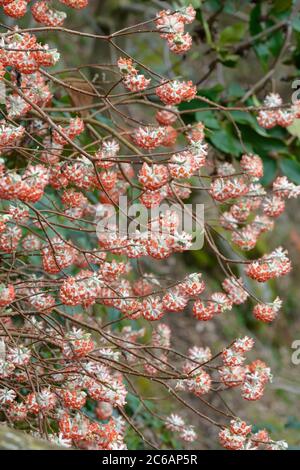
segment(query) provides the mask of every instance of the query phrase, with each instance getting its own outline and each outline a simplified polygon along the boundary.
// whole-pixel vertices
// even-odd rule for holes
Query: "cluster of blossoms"
[[[95,350],[95,343],[89,338],[89,334],[79,329],[73,328],[64,339],[55,329],[45,328],[42,322],[33,321],[25,325],[29,333],[36,335],[37,330],[44,331],[45,341],[40,340],[39,345],[32,357],[30,340],[27,340],[28,345],[9,346],[9,341],[1,343],[0,378],[5,381],[5,386],[0,389],[0,410],[8,416],[11,423],[25,422],[30,418],[33,423],[38,419],[42,418],[52,424],[56,423],[59,432],[47,437],[52,441],[62,446],[70,447],[74,446],[84,449],[126,449],[123,439],[125,425],[118,413],[114,411],[117,407],[123,407],[126,402],[127,393],[121,374],[113,371],[108,367],[98,362],[98,357],[102,356],[95,352],[93,359],[90,353]],[[60,367],[52,371],[50,381],[41,384],[37,389],[32,390],[33,378],[37,372],[41,377],[46,372],[38,360],[43,357],[43,350],[51,345],[53,353],[60,355]],[[95,419],[91,420],[85,413],[85,407],[87,400],[96,404],[97,410]],[[106,354],[109,359],[109,348]],[[74,361],[76,357],[76,366]]]
[[[67,16],[65,12],[50,8],[48,0],[38,0],[33,3],[31,7],[31,12],[34,19],[41,24],[48,26],[58,26],[62,25]],[[32,0],[0,0],[0,4],[3,8],[3,13],[8,16],[17,19],[22,18],[27,12],[28,5]],[[81,9],[87,6],[89,0],[57,0],[62,4],[75,9]]]
[[[175,80],[166,83],[161,85],[156,89],[156,93],[159,98],[164,104],[169,105],[177,105],[184,101],[189,101],[195,97],[196,93],[196,88],[191,81],[186,82],[182,82]]]
[[[285,201],[300,194],[300,188],[283,176],[277,176],[269,193],[258,183],[263,174],[262,159],[256,154],[243,154],[238,164],[225,163],[215,165],[205,141],[205,126],[200,122],[190,126],[179,125],[180,103],[194,99],[198,91],[191,81],[160,80],[153,91],[156,124],[145,124],[129,129],[119,125],[114,129],[99,119],[100,135],[83,113],[79,116],[64,111],[63,116],[47,114],[47,107],[55,104],[53,87],[62,81],[44,73],[43,68],[53,66],[59,58],[57,51],[39,43],[35,37],[20,30],[12,30],[2,36],[0,46],[0,69],[9,90],[0,125],[0,250],[4,268],[0,286],[0,335],[5,339],[0,341],[0,419],[12,426],[19,422],[28,432],[63,446],[95,450],[127,448],[124,439],[128,424],[123,419],[127,395],[131,390],[130,375],[165,384],[169,391],[209,400],[214,392],[239,387],[243,398],[251,402],[262,398],[266,385],[271,379],[270,369],[262,360],[255,360],[246,364],[246,353],[252,349],[254,341],[247,337],[236,340],[221,352],[197,345],[190,347],[186,355],[171,349],[171,328],[158,320],[189,309],[198,321],[207,321],[245,302],[252,296],[245,286],[244,277],[238,278],[232,273],[224,279],[219,290],[209,292],[209,283],[198,271],[170,281],[158,263],[174,255],[188,251],[192,245],[193,234],[181,229],[179,213],[170,209],[154,214],[149,210],[159,208],[162,202],[184,201],[191,196],[194,183],[204,175],[210,186],[201,188],[221,212],[219,219],[221,228],[229,233],[231,243],[243,250],[253,250],[260,235],[273,229],[274,221],[285,210]],[[174,53],[183,53],[191,47],[191,36],[183,30],[195,18],[195,10],[190,6],[174,12],[159,12],[155,20],[159,33]],[[264,430],[254,434],[246,423],[234,419],[228,428],[221,424],[220,442],[226,449],[285,448],[285,443],[274,443]],[[244,262],[244,274],[255,281],[262,282],[290,273],[291,262],[282,247],[259,259]],[[119,231],[114,216],[121,197],[128,194],[150,215],[144,226],[131,231]],[[150,80],[138,72],[132,58],[120,58],[117,63],[122,83],[129,92],[147,92],[133,98],[147,102]],[[30,5],[34,18],[47,26],[60,26],[66,15],[50,8],[49,2],[37,1]],[[167,428],[189,443],[197,439],[195,429],[174,413],[163,420]],[[259,302],[253,307],[254,318],[266,322],[274,321],[281,307],[281,300],[277,298],[272,302]],[[22,12],[28,1],[0,1],[6,12]],[[63,4],[75,8],[85,8],[88,0],[60,0]],[[41,419],[53,431],[42,433],[40,425]],[[96,233],[99,220],[106,229]],[[278,108],[271,99],[265,106]],[[110,325],[120,321],[120,329]],[[146,272],[153,268],[158,276]]]
[[[265,109],[260,110],[258,114],[257,120],[259,125],[267,129],[270,129],[278,125],[282,127],[287,127],[293,124],[294,120],[300,118],[300,107],[298,102],[294,104],[288,109],[282,108],[282,99],[278,93],[271,93],[266,96],[264,100],[263,105]]]
[[[169,48],[174,54],[184,54],[192,47],[192,36],[184,31],[185,25],[193,22],[196,15],[195,9],[191,5],[187,7],[179,9],[175,12],[171,12],[170,10],[164,10],[158,13],[157,12],[155,23],[161,37],[166,40]]]
[[[177,381],[176,390],[181,391],[185,389],[197,396],[202,396],[212,392],[213,387],[211,383],[221,381],[225,388],[240,387],[242,396],[245,400],[257,400],[261,398],[264,390],[265,385],[271,378],[270,370],[263,361],[256,360],[249,364],[245,365],[245,353],[249,352],[253,346],[254,342],[251,338],[245,337],[237,340],[228,348],[223,351],[222,356],[223,364],[217,367],[218,373],[215,378],[212,375],[212,368],[208,369],[210,373],[204,369],[210,364],[212,360],[212,354],[209,348],[200,348],[195,346],[189,349],[188,354],[188,358],[183,365],[183,372],[193,377]],[[283,441],[274,442],[265,430],[256,433],[252,433],[252,426],[237,418],[230,422],[230,426],[222,428],[219,434],[220,444],[224,447],[231,450],[260,450],[264,449],[273,450],[285,449],[288,445]],[[187,426],[181,416],[176,414],[172,414],[166,418],[166,428],[178,433],[182,439],[191,442],[197,438],[193,427]]]
[[[25,171],[21,174],[15,171],[7,172],[1,172],[0,177],[0,194],[2,199],[7,200],[11,200],[27,202],[37,202],[43,196],[45,188],[49,181],[49,170],[43,165],[39,164],[37,165],[28,165]],[[24,127],[21,132],[24,133]],[[6,225],[7,229],[8,225]]]
[[[29,33],[21,34],[16,30],[15,32],[11,32],[1,37],[0,46],[0,63],[1,75],[3,77],[6,67],[11,67],[19,73],[26,75],[32,74],[38,71],[42,67],[51,67],[58,61],[60,56],[56,49],[52,49],[47,45],[43,45],[37,42],[37,38]],[[27,84],[25,77],[25,85]]]
[[[245,359],[245,353],[251,350],[254,344],[253,338],[246,337],[236,340],[231,347],[224,349],[222,356],[223,364],[219,370],[221,383],[230,388],[235,387],[241,387],[241,395],[245,400],[253,401],[261,399],[263,395],[266,384],[273,379],[270,370],[262,360],[256,360],[249,364],[244,365]]]
[[[174,414],[172,414],[166,418],[166,428],[172,431],[172,432],[176,432],[179,433],[180,438],[184,440],[184,441],[191,442],[195,441],[197,437],[197,435],[194,430],[193,426],[189,425],[186,425],[182,417],[178,415]]]
[[[132,92],[138,92],[142,91],[146,89],[150,83],[151,79],[146,79],[143,74],[139,74],[137,70],[133,65],[132,59],[120,58],[118,61],[118,67],[120,72],[122,76],[122,81],[125,87]]]
[[[267,430],[263,429],[256,432],[252,432],[252,426],[239,419],[232,419],[229,426],[221,430],[219,434],[219,439],[222,446],[230,450],[283,450],[287,449],[287,443],[284,441],[273,441],[270,436]]]
[[[227,163],[222,165],[218,168],[219,175],[211,182],[210,192],[211,196],[217,201],[223,203],[232,203],[230,209],[223,212],[220,221],[224,229],[231,232],[232,242],[238,246],[243,250],[251,250],[255,247],[259,237],[263,233],[273,230],[274,226],[274,220],[281,215],[285,208],[285,199],[299,196],[300,192],[300,187],[293,184],[285,177],[277,177],[273,184],[272,192],[268,193],[257,180],[263,176],[263,166],[261,158],[258,155],[246,154],[241,157],[240,164],[240,170],[238,170],[232,165]],[[237,171],[243,172],[242,176],[236,176]],[[248,219],[252,221],[247,224]]]

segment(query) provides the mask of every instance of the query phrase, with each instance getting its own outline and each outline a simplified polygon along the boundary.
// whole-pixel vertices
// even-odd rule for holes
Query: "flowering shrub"
[[[287,275],[293,267],[287,253],[281,246],[257,259],[242,254],[254,249],[263,233],[272,231],[288,200],[299,196],[300,188],[283,175],[276,177],[270,190],[261,184],[265,166],[260,156],[246,151],[231,162],[212,157],[212,149],[206,141],[207,130],[203,122],[185,123],[182,103],[202,101],[196,85],[187,79],[168,79],[136,60],[114,43],[114,39],[135,31],[132,27],[108,36],[92,35],[95,39],[107,41],[118,50],[120,57],[111,67],[114,79],[110,89],[105,94],[99,85],[86,78],[87,89],[81,89],[65,80],[50,69],[61,60],[59,52],[38,39],[39,29],[23,30],[16,26],[1,34],[0,55],[1,79],[7,90],[7,99],[1,110],[0,137],[0,186],[1,208],[0,229],[1,273],[0,362],[0,406],[1,420],[64,446],[85,449],[126,449],[126,430],[131,427],[143,438],[143,432],[127,414],[125,407],[129,393],[138,394],[132,382],[135,377],[158,383],[183,409],[190,406],[196,415],[218,429],[220,445],[228,449],[284,449],[286,442],[273,440],[266,430],[257,431],[226,408],[212,415],[210,401],[213,394],[235,388],[247,402],[261,399],[272,378],[270,368],[260,359],[250,360],[247,356],[254,346],[254,340],[247,336],[234,339],[220,351],[211,346],[191,345],[187,352],[176,351],[167,321],[172,315],[190,311],[197,322],[210,321],[246,302],[252,303],[254,319],[271,323],[280,313],[282,302],[277,296],[272,303],[265,303],[250,292],[245,282],[246,278],[261,282]],[[203,191],[216,209],[217,223],[215,229],[207,222],[204,227],[206,245],[213,251],[224,272],[218,291],[212,292],[207,285],[204,272],[187,273],[182,279],[161,279],[158,273],[163,260],[189,250],[192,244],[192,234],[180,231],[176,213],[170,210],[149,221],[151,232],[118,233],[110,219],[110,209],[118,207],[119,196],[128,195],[148,209],[169,201],[181,204],[199,191]],[[192,47],[192,35],[185,29],[195,20],[196,10],[190,6],[174,11],[161,11],[152,19],[151,34],[158,34],[173,54],[184,54]],[[34,20],[52,30],[63,24],[67,14],[53,9],[48,1],[1,0],[4,14],[19,19],[30,9]],[[264,128],[289,125],[300,115],[298,104],[284,109],[279,95],[271,92],[257,109],[242,107],[242,111],[256,114],[258,124]],[[197,441],[197,431],[178,414],[165,415],[151,411],[166,428],[187,442]],[[54,93],[63,88],[94,98],[92,105],[61,110]],[[221,252],[216,240],[220,234],[240,257],[231,259]],[[58,0],[65,6],[79,10],[87,6],[88,0]],[[199,399],[207,411],[200,412],[181,397],[189,394]],[[150,107],[152,120],[134,113],[136,104]],[[96,236],[96,222],[99,215],[109,229]],[[115,117],[108,123],[94,116],[108,110]],[[224,107],[212,101],[215,111],[224,111]],[[234,272],[237,265],[241,266],[242,276]],[[64,33],[77,35],[76,31],[62,29]],[[94,115],[95,99],[101,103]],[[123,102],[133,111],[124,111]]]

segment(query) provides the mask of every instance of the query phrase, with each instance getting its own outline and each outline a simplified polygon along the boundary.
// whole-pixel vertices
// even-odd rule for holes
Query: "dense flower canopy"
[[[262,234],[273,230],[289,199],[299,196],[300,188],[283,176],[277,176],[269,190],[259,182],[265,170],[260,155],[245,151],[239,160],[226,161],[212,158],[202,121],[186,124],[182,118],[180,104],[201,99],[196,86],[189,79],[163,77],[118,46],[119,60],[111,65],[115,80],[106,94],[87,78],[88,91],[79,90],[51,70],[60,60],[60,52],[39,40],[38,31],[23,30],[16,25],[0,35],[0,73],[7,90],[6,104],[1,107],[0,138],[0,247],[2,268],[0,290],[0,413],[2,421],[64,446],[85,449],[126,449],[126,431],[134,425],[125,410],[128,393],[138,394],[131,382],[137,376],[158,383],[182,407],[181,411],[164,416],[158,409],[160,422],[186,442],[197,441],[197,430],[182,417],[185,403],[180,397],[190,393],[203,403],[216,393],[235,388],[246,401],[255,401],[262,397],[272,378],[270,368],[260,359],[251,360],[247,356],[256,343],[249,336],[234,339],[220,351],[213,346],[191,345],[187,352],[177,351],[168,322],[169,316],[189,310],[195,322],[208,322],[248,301],[257,321],[272,322],[280,313],[282,302],[278,297],[268,304],[253,295],[244,281],[251,279],[260,283],[289,274],[293,266],[283,246],[250,261],[242,253],[254,249]],[[120,213],[119,198],[126,195],[146,209],[153,209],[168,201],[182,205],[198,191],[204,192],[217,214],[214,228],[207,222],[204,226],[205,241],[223,267],[224,278],[215,292],[207,285],[205,272],[189,272],[181,279],[161,278],[158,266],[170,257],[178,256],[192,248],[192,234],[181,229],[179,217],[172,208],[149,219],[146,229],[120,234],[112,217],[116,208]],[[205,413],[193,409],[198,417],[217,427],[220,444],[226,449],[285,449],[286,442],[273,440],[266,430],[259,431],[227,410],[220,411],[218,420],[211,418],[209,404]],[[192,35],[186,31],[197,15],[192,5],[175,11],[160,11],[151,21],[152,34],[158,34],[173,54],[186,54],[192,46]],[[1,0],[0,4],[5,14],[18,20],[30,10],[35,21],[48,28],[64,27],[68,10],[58,11],[47,1]],[[289,125],[300,116],[298,104],[285,109],[278,94],[270,93],[255,114],[259,125],[265,129]],[[55,92],[62,87],[88,95],[100,101],[100,112],[110,111],[115,116],[111,125],[93,118],[93,107],[60,110]],[[239,255],[238,261],[220,252],[214,237],[217,229]],[[88,6],[88,0],[58,0],[58,4],[77,10]],[[148,123],[148,113],[141,119],[134,112],[136,102],[150,106],[153,119]],[[106,230],[96,234],[98,220],[106,221]],[[237,275],[232,269],[238,263],[243,274]],[[109,38],[95,35],[96,39],[114,42]],[[127,116],[122,99],[132,111]]]

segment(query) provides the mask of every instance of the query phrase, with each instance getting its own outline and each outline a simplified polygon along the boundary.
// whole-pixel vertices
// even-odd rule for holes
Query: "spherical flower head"
[[[204,281],[202,279],[202,274],[200,273],[192,273],[186,277],[181,285],[181,288],[184,293],[189,296],[195,296],[199,295],[204,291],[206,286],[205,285]]]
[[[85,8],[88,4],[89,0],[58,0],[62,3],[68,6],[69,7],[76,9],[81,9]]]
[[[172,147],[176,144],[177,136],[178,138],[178,133],[176,129],[174,127],[170,126],[165,126],[165,135],[161,143],[162,146],[167,147]]]
[[[183,33],[184,31],[184,24],[183,17],[178,13],[173,13],[169,10],[164,10],[157,13],[155,22],[157,29],[160,31],[162,39],[163,38],[167,37],[168,34]]]
[[[184,427],[180,433],[180,436],[184,441],[189,442],[193,442],[197,439],[197,435],[195,431],[194,430],[193,426],[186,426],[188,427]]]
[[[27,8],[27,1],[25,0],[14,0],[10,2],[3,5],[3,10],[5,14],[13,18],[17,19],[22,17],[26,14]]]
[[[7,360],[2,358],[0,358],[0,378],[4,379],[10,377],[13,373],[15,369],[15,365]]]
[[[231,433],[243,436],[246,436],[251,433],[252,427],[251,425],[247,425],[247,423],[246,422],[239,419],[234,419],[236,420],[231,420],[230,425],[230,429]]]
[[[150,150],[155,148],[161,145],[163,140],[165,136],[165,127],[140,127],[134,131],[133,136],[134,141],[139,147]]]
[[[164,109],[157,111],[156,115],[156,119],[160,125],[167,126],[175,123],[177,119],[177,108],[173,106],[166,106],[165,109]]]
[[[64,406],[67,408],[75,410],[76,409],[80,409],[85,405],[86,401],[87,394],[83,391],[66,389],[67,390],[63,390],[62,395]]]
[[[263,174],[263,164],[262,160],[258,155],[252,154],[244,154],[241,159],[240,165],[242,170],[247,174],[252,177],[256,179],[262,178]]]
[[[152,335],[152,344],[155,346],[168,348],[170,347],[171,331],[169,326],[163,323],[159,323],[154,329]]]
[[[224,365],[231,367],[237,366],[241,366],[244,362],[245,361],[245,357],[243,355],[240,351],[237,351],[232,347],[223,350],[222,355],[222,357]]]
[[[274,180],[273,185],[273,192],[278,196],[284,198],[294,198],[299,196],[300,194],[300,185],[296,186],[294,183],[290,182],[286,176],[279,176]]]
[[[248,401],[256,401],[261,399],[264,393],[264,387],[263,383],[255,378],[253,380],[253,376],[249,375],[248,375],[245,381],[242,385],[241,390],[241,397]]]
[[[84,123],[81,118],[77,117],[75,118],[71,118],[70,121],[69,126],[64,128],[60,126],[58,126],[59,131],[55,130],[53,132],[53,139],[55,143],[62,145],[66,145],[68,142],[65,137],[65,136],[69,139],[73,140],[76,136],[80,135],[84,130]]]
[[[175,80],[165,83],[164,83],[156,88],[156,93],[159,98],[163,102],[168,105],[177,105],[184,101],[189,101],[193,99],[196,95],[197,90],[191,81],[186,82],[182,82]]]
[[[227,178],[219,177],[214,179],[211,185],[209,192],[213,199],[220,202],[224,202],[229,199],[236,198],[246,195],[249,191],[249,187],[248,187],[244,178],[240,177]]]
[[[267,450],[273,450],[277,451],[282,450],[287,450],[288,448],[288,444],[286,441],[282,440],[278,441],[273,441],[269,444],[266,447]]]
[[[260,110],[257,117],[257,121],[260,126],[266,129],[270,129],[277,125],[277,111],[270,110]]]
[[[246,375],[246,371],[244,367],[242,366],[224,366],[219,369],[220,378],[221,382],[229,388],[240,386],[245,381]]]
[[[197,396],[201,396],[208,393],[210,391],[211,387],[211,377],[206,371],[197,369],[197,375],[195,376],[191,379],[187,380],[186,384],[189,391],[193,393],[193,394]]]
[[[70,439],[84,439],[88,433],[89,429],[89,420],[84,416],[77,414],[72,418],[68,413],[64,413],[60,418],[59,423],[59,429],[62,434],[63,438]]]
[[[180,16],[180,17],[184,24],[190,24],[195,20],[196,16],[196,11],[192,5],[190,4],[189,6],[185,7],[179,8],[178,12]]]
[[[146,79],[145,75],[139,74],[126,74],[124,78],[123,79],[123,83],[124,85],[129,91],[134,92],[139,92],[144,90],[147,88],[151,81],[151,79]]]
[[[161,300],[158,296],[150,296],[146,298],[145,298],[142,303],[142,314],[145,319],[151,321],[155,321],[160,319],[163,315],[164,311],[163,306]]]
[[[95,349],[95,344],[90,338],[90,333],[87,333],[80,329],[73,328],[71,332],[66,335],[68,341],[63,346],[63,355],[68,358],[80,358],[85,356]]]
[[[230,214],[237,220],[240,222],[242,222],[246,221],[251,212],[252,208],[252,202],[250,201],[246,198],[242,199],[241,199],[231,206],[230,210]]]
[[[49,26],[61,26],[64,22],[67,16],[65,12],[60,11],[53,9],[51,9],[46,1],[40,1],[32,5],[31,10],[33,16],[36,21],[44,25]]]
[[[166,293],[162,299],[163,308],[165,311],[174,312],[179,312],[183,310],[186,306],[188,302],[188,297],[181,293],[179,289],[174,288],[170,290]]]
[[[253,348],[255,341],[251,338],[247,336],[244,337],[236,340],[235,341],[232,347],[234,351],[235,351],[242,354],[248,352]]]
[[[194,346],[188,349],[188,355],[191,360],[192,361],[196,361],[200,363],[204,362],[208,362],[212,357],[212,353],[209,347],[200,347]]]
[[[229,450],[240,450],[242,449],[244,445],[246,440],[245,436],[239,435],[231,432],[230,429],[226,428],[220,431],[219,436],[220,444],[225,448]]]
[[[280,247],[268,255],[265,255],[260,259],[249,264],[246,269],[246,274],[253,279],[257,280],[259,282],[265,282],[270,279],[282,276],[288,274],[292,268],[290,260],[287,256],[287,252]]]
[[[280,197],[276,195],[272,195],[270,196],[265,198],[262,205],[264,214],[265,214],[270,217],[278,217],[284,212],[285,208],[285,201]]]
[[[0,388],[0,405],[6,405],[10,404],[15,400],[16,396],[16,392],[14,390],[4,387],[6,388]]]
[[[217,292],[212,294],[210,298],[211,300],[209,301],[213,304],[214,312],[215,314],[219,314],[232,309],[232,302],[229,297],[225,294],[221,292]]]
[[[219,164],[218,163],[217,170],[217,174],[222,177],[223,176],[231,176],[235,174],[236,172],[235,168],[231,163],[227,162]]]
[[[0,307],[5,307],[5,306],[10,304],[15,298],[15,293],[14,286],[11,284],[6,285],[2,283],[0,283]]]
[[[182,34],[184,33],[178,33],[174,34],[168,34],[167,37],[167,42],[171,52],[180,55],[185,53],[191,48],[192,44],[192,38],[190,34],[188,33]]]
[[[233,231],[238,229],[238,219],[235,218],[230,211],[226,211],[222,213],[219,219],[220,225],[227,230]]]
[[[16,402],[12,402],[8,409],[7,408],[6,412],[11,421],[16,422],[22,421],[26,419],[27,415],[27,408],[25,404],[21,402],[20,403]]]
[[[256,305],[253,310],[253,313],[256,319],[260,320],[267,323],[274,321],[274,320],[277,316],[280,309],[282,305],[282,301],[277,297],[273,303],[266,304],[262,304],[262,303]]]
[[[173,155],[172,156],[168,165],[168,168],[172,177],[178,179],[184,178],[188,178],[192,176],[196,169],[194,164],[194,160],[193,156],[191,152],[187,150]]]
[[[172,414],[166,418],[166,425],[167,429],[170,429],[171,431],[180,432],[184,429],[185,425],[185,423],[182,417],[176,414]]]
[[[165,165],[155,164],[149,166],[147,162],[143,163],[143,164],[138,176],[139,181],[142,186],[149,190],[155,190],[159,189],[166,184],[169,178],[169,174],[167,169]]]
[[[110,160],[115,160],[119,151],[120,147],[118,143],[115,139],[110,140],[104,141],[100,149],[95,153],[94,157],[96,161],[96,164],[101,167],[106,169],[114,166],[116,162]]]
[[[193,314],[194,317],[199,320],[206,321],[211,320],[213,317],[215,312],[214,311],[214,307],[213,303],[208,304],[206,305],[199,299],[197,299],[194,303],[192,308]]]
[[[23,366],[28,364],[30,360],[31,356],[31,352],[30,349],[24,346],[16,346],[18,347],[10,348],[8,351],[7,356],[7,360],[9,361],[16,366]]]
[[[36,393],[31,393],[26,397],[25,402],[29,413],[37,415],[41,411],[45,412],[53,410],[57,402],[57,398],[55,394],[51,392],[49,388],[43,388],[40,392]]]
[[[257,359],[248,365],[247,367],[250,372],[250,374],[255,374],[263,384],[265,384],[272,381],[272,377],[271,370],[266,364],[265,362],[259,359]]]
[[[18,126],[16,127],[10,124],[7,124],[2,121],[0,123],[0,139],[1,137],[0,144],[0,149],[5,147],[14,145],[20,138],[22,138],[25,132],[25,128],[22,126]]]
[[[188,131],[186,135],[186,137],[189,143],[192,144],[198,143],[202,143],[203,140],[205,136],[204,130],[205,132],[205,127],[203,122],[199,121],[192,127],[188,126]]]
[[[259,234],[270,231],[272,231],[274,227],[274,220],[273,220],[269,217],[265,215],[256,215],[251,225],[252,228]]]
[[[137,74],[137,71],[133,65],[133,62],[131,58],[119,58],[117,63],[120,73],[126,75],[128,74],[131,75]]]
[[[177,231],[177,230],[171,235],[170,242],[170,246],[172,251],[180,253],[186,251],[190,249],[192,245],[192,234],[188,233],[184,231]]]
[[[232,242],[237,245],[243,250],[248,251],[253,249],[256,245],[259,234],[259,232],[256,227],[252,225],[249,225],[244,227],[238,231],[233,231],[232,234]]]
[[[278,110],[277,115],[277,124],[280,126],[285,128],[290,126],[293,124],[295,117],[294,112],[291,110]]]
[[[267,444],[272,441],[271,440],[268,431],[264,429],[262,429],[255,433],[252,433],[251,438],[251,442],[254,447],[254,448],[258,448]]]
[[[282,99],[278,93],[270,93],[265,97],[264,101],[264,105],[267,107],[280,107],[282,104]]]
[[[223,289],[225,290],[228,296],[233,303],[237,305],[244,303],[247,299],[249,295],[245,288],[244,289],[244,284],[242,278],[236,278],[233,276],[225,279],[222,284]]]

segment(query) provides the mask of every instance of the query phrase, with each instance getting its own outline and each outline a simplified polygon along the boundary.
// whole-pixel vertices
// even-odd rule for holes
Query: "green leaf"
[[[289,125],[287,129],[290,134],[300,139],[300,119],[295,119],[293,123],[290,126]]]
[[[212,47],[214,47],[211,34],[209,27],[209,25],[202,13],[200,9],[197,9],[196,16],[197,20],[201,23],[205,34],[207,44],[211,46]]]
[[[240,98],[245,95],[245,90],[239,83],[235,82],[231,82],[228,87],[227,94],[229,98]]]
[[[254,50],[259,60],[262,67],[266,72],[268,68],[268,64],[270,56],[270,51],[267,45],[263,43],[259,43],[261,44],[257,44],[254,46]]]
[[[253,36],[261,32],[262,31],[261,20],[261,4],[257,3],[255,7],[252,10],[250,15],[249,28],[251,35]]]
[[[241,124],[239,127],[242,134],[243,141],[246,146],[248,144],[252,146],[253,152],[264,158],[269,158],[272,152],[282,153],[286,152],[286,146],[283,140],[271,137],[267,138],[259,134],[253,129],[251,127],[247,126]]]
[[[263,158],[264,176],[260,179],[260,183],[264,186],[268,186],[275,178],[277,170],[277,165],[275,160],[270,158]]]
[[[243,111],[231,111],[230,113],[235,122],[242,124],[248,125],[253,129],[259,134],[265,137],[269,137],[268,133],[265,129],[258,125],[256,118],[251,114]]]
[[[219,58],[221,62],[221,63],[227,67],[235,67],[240,57],[236,54],[231,54],[222,52],[219,54]]]
[[[221,33],[220,35],[218,44],[221,46],[232,44],[239,42],[244,36],[247,28],[247,24],[240,22],[238,22],[231,26],[226,27]]]
[[[295,16],[292,20],[292,27],[294,31],[299,32],[300,32],[300,16],[299,14]]]
[[[278,57],[277,56],[282,48],[284,43],[284,36],[281,30],[279,30],[275,32],[274,31],[270,38],[267,42],[267,44],[271,53],[272,53],[274,57]]]
[[[197,93],[198,95],[203,96],[213,101],[216,101],[218,98],[220,94],[224,89],[224,87],[220,84],[218,84],[210,88],[204,89],[199,89]]]
[[[200,111],[196,113],[196,120],[198,121],[202,121],[205,125],[207,127],[211,129],[220,129],[220,125],[219,122],[215,116],[215,113],[211,111]]]
[[[217,101],[220,94],[223,90],[223,86],[219,84],[213,87],[205,89],[200,89],[197,93],[197,95],[202,96],[209,99],[213,101]],[[198,108],[206,108],[210,106],[208,104],[195,99],[188,102],[184,102],[179,105],[179,111],[186,110],[186,111]],[[181,116],[186,124],[191,124],[195,119],[195,113],[186,113]]]
[[[243,150],[240,143],[237,138],[234,137],[228,129],[223,129],[218,131],[213,132],[208,138],[214,147],[215,147],[219,150],[225,153],[231,154],[235,156],[239,156]]]
[[[280,160],[279,164],[282,172],[286,176],[293,182],[297,184],[300,184],[300,163],[297,161],[289,159],[285,158],[287,159]]]
[[[273,2],[274,4],[270,12],[271,13],[280,13],[285,12],[291,8],[292,4],[292,0],[276,0]]]

